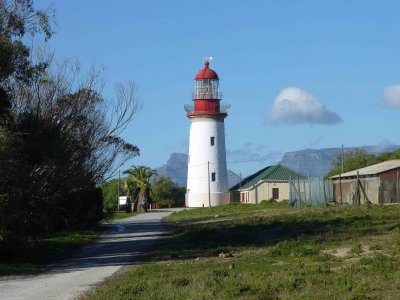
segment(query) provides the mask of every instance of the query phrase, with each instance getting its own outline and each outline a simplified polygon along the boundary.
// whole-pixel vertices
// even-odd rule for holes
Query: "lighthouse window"
[[[214,146],[215,144],[215,137],[211,137],[210,142],[211,146]]]
[[[214,171],[211,175],[211,179],[213,182],[216,181],[216,174]]]

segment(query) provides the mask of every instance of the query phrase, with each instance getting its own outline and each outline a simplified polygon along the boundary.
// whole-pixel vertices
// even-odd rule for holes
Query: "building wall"
[[[380,177],[381,180],[391,180],[398,179],[400,175],[400,168],[397,169],[384,172],[381,173],[379,177]]]
[[[211,201],[213,206],[228,203],[229,199],[227,175],[224,123],[224,117],[194,117],[190,118],[190,128],[189,151],[188,171],[186,205],[189,207],[209,207],[208,191],[209,185],[208,168],[207,164],[210,162],[209,168]],[[211,137],[214,137],[214,146],[210,145]],[[215,173],[215,181],[211,180],[212,173]]]
[[[245,203],[258,204],[262,201],[271,199],[273,195],[273,188],[279,188],[279,197],[276,201],[289,200],[289,194],[290,190],[288,182],[265,182],[265,181],[261,183],[256,185],[252,188],[248,190],[242,190],[240,197],[240,202]],[[236,196],[231,196],[231,199],[236,199]]]
[[[273,188],[278,188],[279,190],[279,197],[276,201],[288,200],[289,198],[289,183],[287,182],[264,182],[256,186],[254,195],[254,199],[255,203],[259,203],[263,200],[268,200],[272,198],[273,198]]]
[[[369,201],[375,204],[379,204],[380,181],[379,177],[371,177],[369,178],[361,178],[361,183],[364,188],[365,192],[367,195]],[[342,199],[342,203],[354,204],[353,201],[357,188],[357,179],[345,179],[341,181]],[[333,184],[334,192],[334,198],[336,202],[341,203],[340,188],[340,180],[334,180],[334,186]],[[360,188],[360,199],[361,203],[365,203],[366,200]]]
[[[379,203],[400,203],[400,168],[388,171],[379,174],[380,180]]]

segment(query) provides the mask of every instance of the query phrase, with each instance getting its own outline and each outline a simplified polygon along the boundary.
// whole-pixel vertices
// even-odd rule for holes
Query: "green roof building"
[[[241,182],[230,189],[231,195],[231,202],[237,202],[257,204],[264,200],[273,199],[277,201],[288,200],[290,191],[289,182],[291,180],[304,179],[308,178],[305,175],[298,173],[291,169],[281,165],[275,165],[264,168],[242,180]]]

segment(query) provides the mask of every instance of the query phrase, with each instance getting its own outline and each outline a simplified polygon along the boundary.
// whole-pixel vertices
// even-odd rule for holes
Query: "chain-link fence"
[[[291,206],[296,207],[304,206],[308,206],[325,205],[330,202],[334,200],[333,193],[333,184],[331,180],[324,180],[320,178],[310,178],[305,180],[297,179],[290,179],[289,183],[290,189],[289,193],[290,197],[289,201]]]

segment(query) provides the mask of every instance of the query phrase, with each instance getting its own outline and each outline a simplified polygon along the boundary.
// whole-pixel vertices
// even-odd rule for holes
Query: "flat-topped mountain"
[[[296,171],[305,175],[309,175],[311,177],[323,177],[329,172],[332,167],[332,162],[335,157],[341,153],[342,148],[327,148],[323,149],[308,149],[291,152],[287,152],[284,154],[282,159],[279,163]],[[398,145],[388,145],[382,146],[370,146],[354,147],[344,148],[344,151],[362,149],[369,153],[378,154],[388,151],[393,151],[400,148]]]

